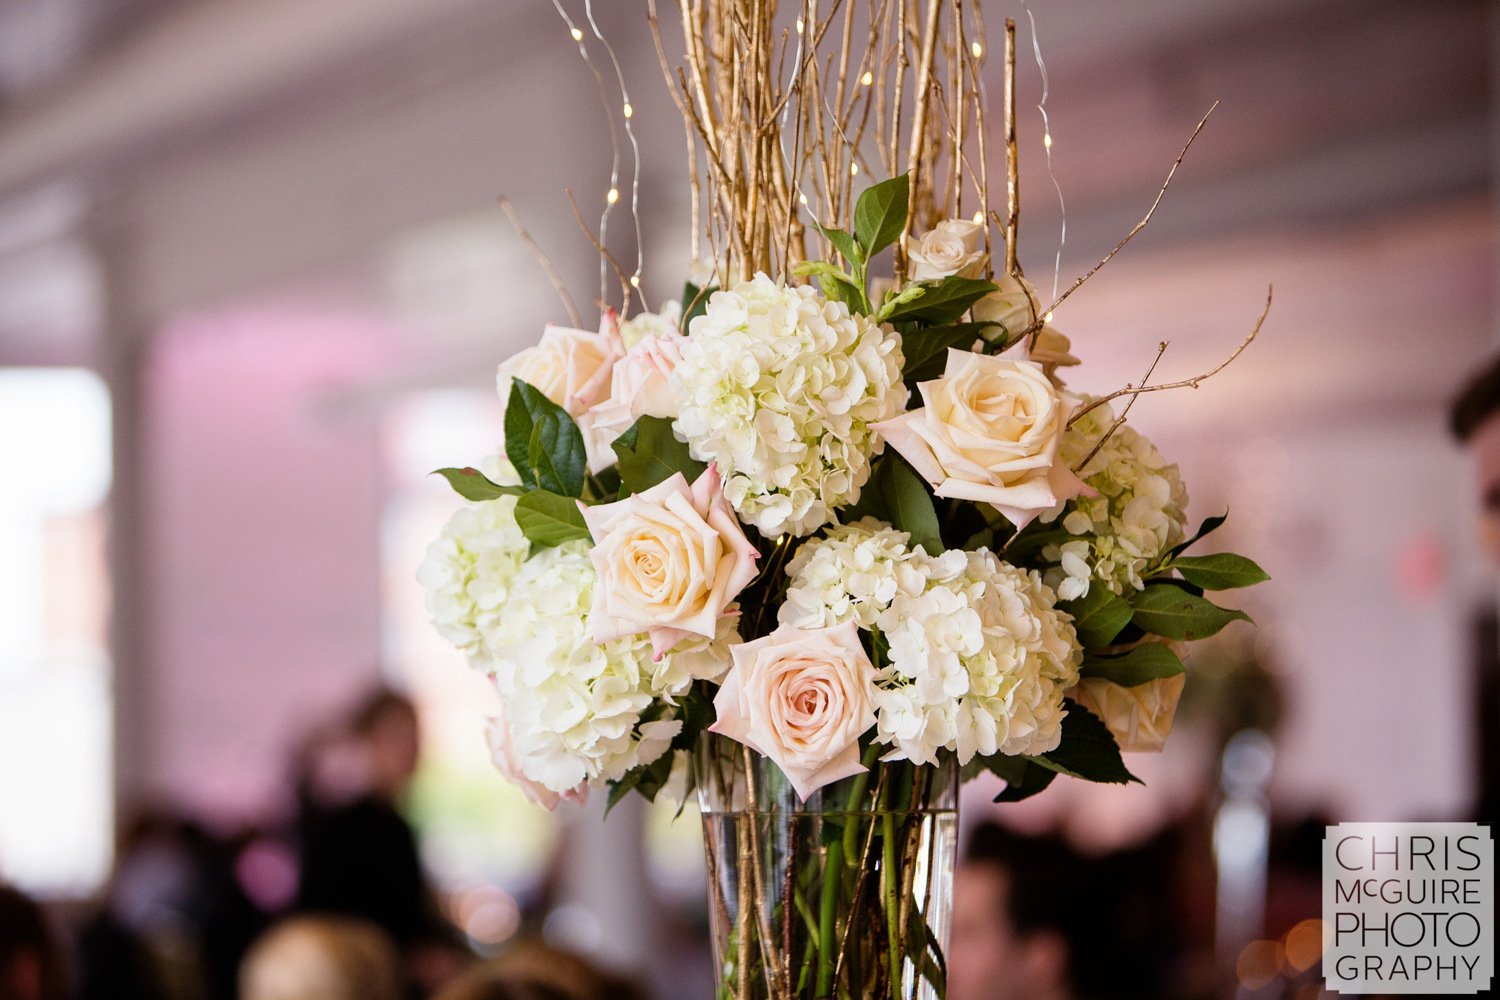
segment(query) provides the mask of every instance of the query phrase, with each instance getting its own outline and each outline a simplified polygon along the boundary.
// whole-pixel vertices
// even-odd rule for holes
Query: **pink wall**
[[[339,386],[372,370],[383,331],[347,318],[266,309],[223,313],[181,321],[159,336],[147,372],[145,453],[148,610],[146,676],[118,681],[150,685],[150,726],[122,766],[143,771],[135,785],[176,803],[228,821],[277,803],[284,755],[310,724],[354,698],[379,675],[378,436],[373,415],[340,407],[330,398]]]

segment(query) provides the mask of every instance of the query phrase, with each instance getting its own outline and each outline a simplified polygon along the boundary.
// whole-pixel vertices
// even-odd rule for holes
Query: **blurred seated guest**
[[[954,879],[952,936],[948,956],[949,1000],[1074,1000],[1081,997],[1145,995],[1118,981],[1119,968],[1105,946],[1109,936],[1111,900],[1100,896],[1100,880],[1090,877],[1094,867],[1059,839],[1020,836],[991,823],[975,828]]]
[[[390,690],[378,690],[361,705],[347,725],[321,737],[308,752],[301,784],[299,888],[296,907],[298,911],[339,914],[366,919],[385,930],[403,950],[424,936],[436,921],[414,834],[397,807],[416,769],[420,743],[417,715],[410,699]]]
[[[65,996],[62,980],[61,964],[54,940],[40,906],[19,891],[0,885],[0,1000],[60,1000]]]
[[[402,1000],[404,989],[397,954],[388,935],[368,922],[345,918],[321,917],[293,917],[273,927],[256,942],[244,959],[239,978],[241,1000]]]
[[[83,927],[80,942],[80,1000],[151,1000],[180,997],[233,1000],[239,960],[264,925],[264,918],[248,898],[234,873],[239,845],[219,839],[195,822],[167,812],[147,812],[126,823],[100,909]]]
[[[571,1000],[569,995],[545,985],[536,984],[505,974],[491,965],[487,964],[470,970],[434,996],[432,1000]]]
[[[536,996],[559,1000],[643,1000],[643,995],[634,984],[599,969],[582,957],[535,940],[521,940],[510,946],[498,957],[475,971],[467,981],[476,982],[486,977],[537,991]],[[444,994],[440,1000],[461,1000],[469,996],[484,996],[480,994],[457,994],[452,998]]]

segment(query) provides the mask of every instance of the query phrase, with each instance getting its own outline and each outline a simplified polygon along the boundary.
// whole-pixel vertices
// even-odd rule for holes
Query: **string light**
[[[973,223],[977,225],[982,224],[983,220],[983,212],[975,212],[973,216]]]
[[[808,200],[806,194],[799,194],[799,203],[804,206],[808,205]]]
[[[1053,318],[1053,312],[1049,309],[1042,317],[1044,323],[1050,323]]]
[[[863,86],[871,86],[873,83],[873,72],[867,69],[862,76],[860,81]]]
[[[629,279],[631,286],[638,289],[641,283],[639,274],[632,274]]]
[[[1044,148],[1050,150],[1053,144],[1053,140],[1049,130],[1044,132],[1043,141]]]
[[[570,28],[570,34],[575,42],[581,42],[583,39],[583,34],[582,30],[576,27]]]
[[[851,163],[850,170],[851,176],[858,175],[859,171],[859,167],[857,163]]]
[[[1046,107],[1050,90],[1048,76],[1037,35],[1034,15],[1026,4],[1026,0],[1021,0],[1030,24],[1033,54],[1042,79],[1042,95],[1037,107],[1043,123],[1043,143],[1049,177],[1053,184],[1059,204],[1061,222],[1058,248],[1055,258],[1052,297],[1056,301],[1060,281],[1062,256],[1067,237],[1067,214],[1063,191],[1054,171],[1052,155],[1053,139],[1050,130],[1050,122]],[[1050,320],[1050,313],[1044,319]]]
[[[800,35],[804,33],[805,28],[805,24],[803,19],[800,17],[796,19],[796,32]]]
[[[612,187],[607,192],[606,200],[609,205],[613,205],[618,201],[619,195],[618,188]]]
[[[974,41],[971,46],[972,53],[975,59],[980,59],[983,55],[983,45],[978,41]]]
[[[623,114],[624,118],[629,119],[633,117],[633,107],[629,102],[623,103]]]

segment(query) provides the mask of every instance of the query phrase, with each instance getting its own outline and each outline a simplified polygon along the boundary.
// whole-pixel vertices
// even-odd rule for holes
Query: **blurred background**
[[[427,984],[524,937],[576,953],[661,998],[710,993],[697,817],[667,807],[538,811],[491,769],[481,727],[494,696],[429,627],[414,569],[456,500],[430,469],[473,463],[499,445],[493,367],[564,315],[552,289],[496,203],[509,196],[580,302],[596,296],[599,261],[567,207],[568,187],[594,222],[610,186],[609,123],[593,75],[547,0],[0,0],[0,879],[42,901],[76,986],[91,962],[145,963],[167,992],[95,996],[233,997],[238,958],[263,927],[309,894],[309,853],[355,759],[393,758],[379,801],[394,845],[370,865],[402,865],[404,817],[419,838],[421,922],[393,933]],[[1135,996],[1314,997],[1321,825],[1338,820],[1472,819],[1499,779],[1493,587],[1465,455],[1446,430],[1447,406],[1466,376],[1497,349],[1494,191],[1500,17],[1483,0],[1036,0],[985,5],[995,45],[1002,16],[1021,21],[1022,262],[1044,296],[1092,266],[1142,216],[1200,115],[1221,100],[1147,230],[1057,312],[1084,363],[1069,384],[1102,392],[1139,378],[1162,339],[1171,343],[1157,375],[1183,378],[1211,368],[1248,333],[1272,283],[1277,301],[1257,343],[1204,388],[1142,398],[1130,418],[1183,467],[1194,520],[1231,510],[1216,545],[1253,555],[1276,581],[1244,597],[1260,628],[1236,626],[1191,661],[1186,701],[1166,754],[1130,761],[1146,789],[1059,783],[1033,802],[996,808],[983,782],[965,790],[965,828],[991,821],[1076,851],[1102,892],[1140,891],[1116,909],[1153,960]],[[647,302],[677,298],[689,266],[684,144],[638,3],[599,2],[594,12],[629,87],[641,150],[640,227]],[[633,258],[628,159],[609,242]],[[406,782],[407,703],[379,689],[403,691],[421,728],[420,763]],[[1046,66],[1051,171],[1041,140],[1043,81],[1032,38]]]

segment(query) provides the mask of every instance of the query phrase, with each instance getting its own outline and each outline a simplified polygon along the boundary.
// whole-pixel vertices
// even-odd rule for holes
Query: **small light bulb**
[[[975,212],[972,220],[974,224],[978,225],[982,224],[983,220],[983,216],[982,212]]]
[[[1053,316],[1053,312],[1050,310],[1044,314],[1042,318],[1044,323],[1051,323]]]
[[[575,26],[570,32],[571,36],[575,42],[581,42],[583,38],[583,31]]]
[[[851,176],[857,175],[859,172],[859,168],[857,163],[851,163],[850,170]]]
[[[630,119],[633,115],[633,108],[631,104],[627,102],[623,106],[623,115],[625,119]]]
[[[608,204],[613,205],[618,201],[619,195],[618,189],[611,187],[607,193],[606,199]]]
[[[873,83],[873,72],[867,69],[861,78],[861,84],[865,86],[871,86]]]
[[[630,276],[629,281],[632,287],[639,288],[640,286],[640,277],[637,273]]]
[[[799,194],[799,203],[804,206],[808,205],[808,200],[806,194]]]
[[[799,35],[803,34],[805,29],[804,20],[800,17],[796,19],[796,31]]]
[[[974,41],[971,46],[971,51],[976,59],[981,58],[983,54],[983,47],[980,42]]]
[[[1044,134],[1043,141],[1044,147],[1050,150],[1053,144],[1053,139],[1049,132]]]

